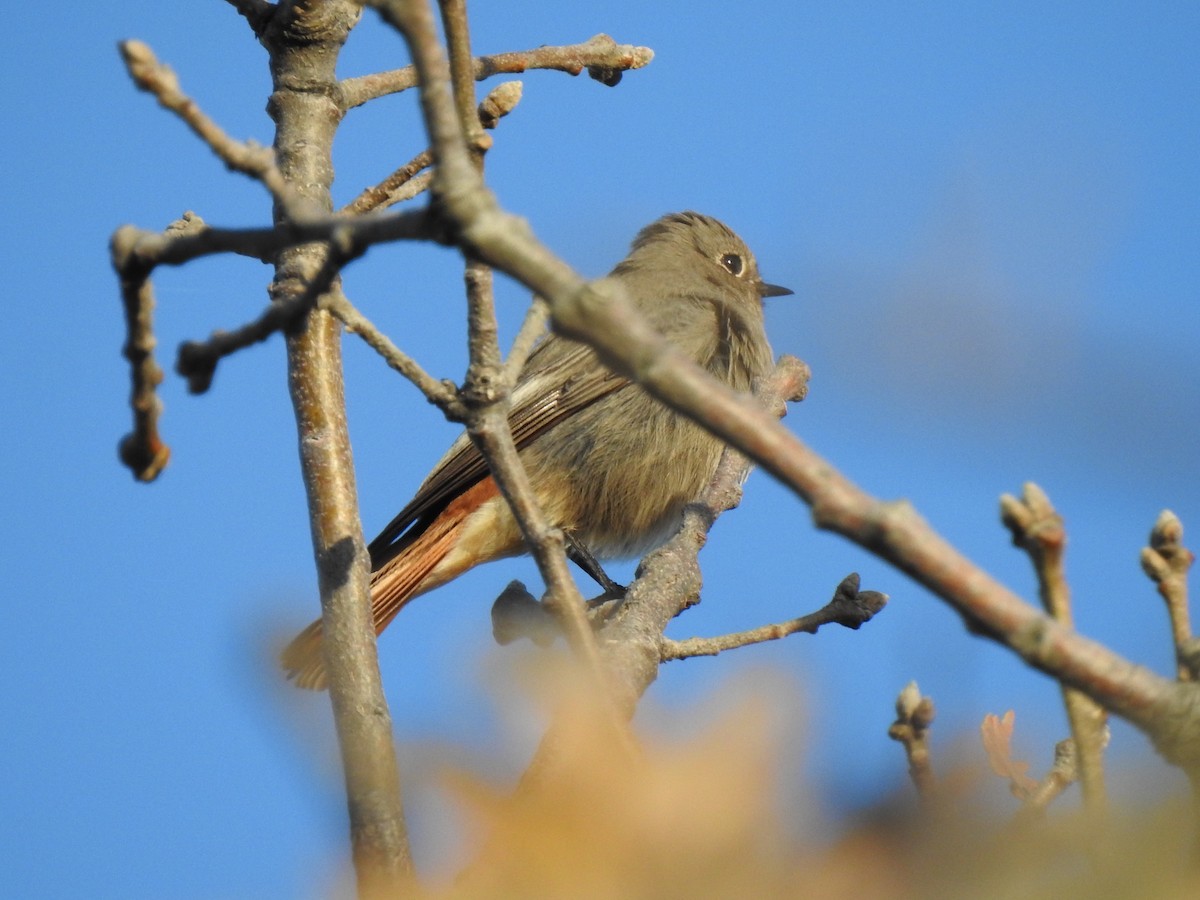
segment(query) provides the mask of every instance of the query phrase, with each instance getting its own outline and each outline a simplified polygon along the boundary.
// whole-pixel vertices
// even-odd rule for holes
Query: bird
[[[635,383],[607,368],[587,345],[551,332],[532,351],[512,390],[508,422],[538,502],[549,522],[562,530],[577,562],[599,579],[606,579],[595,560],[640,556],[671,537],[680,524],[682,511],[710,481],[725,444],[702,428],[649,396]],[[691,211],[664,215],[638,232],[627,255],[605,278],[619,283],[644,317],[671,343],[711,375],[735,390],[746,392],[773,367],[773,355],[764,328],[763,300],[794,292],[762,280],[754,254],[735,232],[715,218]],[[465,433],[457,438],[408,502],[370,544],[372,618],[379,635],[407,603],[482,563],[527,552],[519,528],[477,448]],[[322,623],[318,618],[283,650],[280,661],[289,678],[301,688],[324,689],[327,680],[321,647]]]

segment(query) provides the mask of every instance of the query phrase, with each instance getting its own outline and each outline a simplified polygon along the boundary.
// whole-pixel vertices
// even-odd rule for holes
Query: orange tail
[[[372,573],[371,586],[372,615],[376,634],[380,634],[412,598],[449,580],[483,559],[477,559],[430,579],[431,574],[453,549],[468,518],[485,502],[499,493],[494,481],[488,477],[474,485],[453,501],[398,554]],[[305,628],[282,652],[280,661],[288,676],[298,687],[322,691],[328,685],[322,648],[322,621],[318,619]]]

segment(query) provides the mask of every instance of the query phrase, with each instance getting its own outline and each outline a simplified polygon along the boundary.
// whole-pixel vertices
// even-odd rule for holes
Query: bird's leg
[[[598,599],[602,602],[623,597],[626,592],[626,587],[617,583],[610,578],[590,551],[573,535],[566,533],[567,557],[578,566],[596,582],[604,591],[603,597]]]

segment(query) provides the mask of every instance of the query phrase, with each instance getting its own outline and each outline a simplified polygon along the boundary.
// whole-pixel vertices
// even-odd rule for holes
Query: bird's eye
[[[729,272],[736,277],[742,275],[744,268],[744,264],[741,255],[731,253],[721,257],[720,262],[723,267]]]

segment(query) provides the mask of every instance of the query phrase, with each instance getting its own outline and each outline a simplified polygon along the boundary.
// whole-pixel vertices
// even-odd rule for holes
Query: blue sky
[[[1188,3],[1010,4],[756,4],[615,2],[549,5],[534,17],[479,3],[473,31],[479,53],[581,41],[600,31],[655,49],[655,62],[612,89],[557,73],[526,73],[524,101],[499,128],[487,170],[500,199],[585,275],[604,274],[640,227],[666,211],[693,208],[725,219],[754,247],[766,278],[796,289],[768,309],[773,346],[813,366],[812,392],[787,424],[872,493],[910,499],[949,539],[1027,597],[1034,579],[997,521],[996,496],[1036,479],[1064,513],[1080,629],[1162,673],[1172,668],[1167,623],[1136,556],[1159,509],[1172,508],[1200,535],[1200,310],[1200,110],[1200,8]],[[140,37],[180,74],[185,89],[235,136],[270,142],[265,55],[226,3],[83,5],[49,24],[39,8],[22,6],[8,21],[2,234],[10,283],[2,400],[6,644],[0,751],[0,894],[51,898],[100,893],[126,897],[320,896],[342,876],[343,816],[325,699],[290,693],[268,663],[272,646],[316,611],[315,587],[279,339],[224,362],[209,395],[191,398],[173,375],[162,388],[172,465],[156,485],[138,486],[116,462],[115,443],[128,427],[120,306],[107,258],[108,234],[125,221],[157,229],[191,208],[213,224],[263,224],[270,210],[262,189],[225,171],[184,128],[129,85],[114,47],[119,38]],[[830,632],[666,668],[648,703],[684,719],[733,676],[764,669],[785,672],[797,709],[798,752],[785,776],[817,785],[807,794],[836,816],[903,786],[904,760],[885,736],[896,691],[913,677],[939,703],[938,737],[948,749],[987,713],[1017,709],[1018,750],[1042,769],[1065,728],[1053,686],[997,648],[966,635],[952,613],[905,578],[838,539],[814,532],[804,507],[760,473],[704,550],[705,602],[673,625],[674,636],[718,633],[784,619],[817,607],[849,570],[893,598],[885,614],[858,633]],[[493,764],[516,773],[533,738],[501,720],[490,692],[489,600],[510,577],[537,578],[532,562],[516,561],[475,572],[409,608],[381,643],[384,674],[406,761],[419,769],[431,748],[502,748]],[[351,425],[368,537],[403,504],[455,430],[352,339],[345,345]],[[346,273],[347,294],[438,376],[460,378],[465,359],[457,259],[444,249],[380,247]],[[245,321],[263,307],[269,270],[246,260],[208,260],[158,277],[160,358],[169,369],[178,342]],[[351,112],[338,135],[336,196],[343,202],[422,148],[412,95]],[[1128,797],[1150,771],[1167,790],[1179,787],[1138,734],[1118,726],[1112,746],[1116,793]],[[406,62],[400,41],[368,15],[343,55],[342,74],[362,74]],[[418,851],[437,858],[440,815],[433,795],[412,796]],[[512,333],[528,292],[502,285],[503,321]]]

